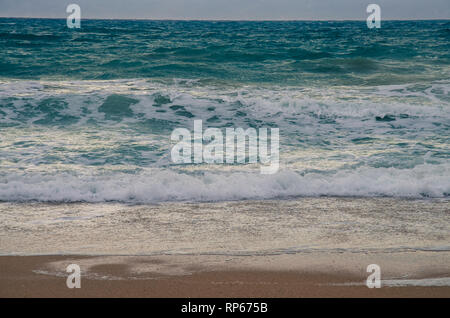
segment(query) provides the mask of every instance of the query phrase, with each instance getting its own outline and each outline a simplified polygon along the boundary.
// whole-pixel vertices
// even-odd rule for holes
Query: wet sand
[[[369,289],[363,284],[367,274],[361,274],[339,271],[333,273],[317,271],[277,270],[269,266],[270,270],[262,270],[256,267],[252,269],[248,267],[238,268],[218,266],[216,269],[193,264],[184,268],[189,272],[168,272],[153,270],[163,263],[166,268],[177,268],[177,262],[166,262],[169,258],[163,259],[149,256],[119,257],[65,256],[0,256],[0,297],[203,297],[450,297],[450,286],[430,287],[411,286],[401,287],[384,287],[377,289]],[[67,274],[64,267],[71,263],[81,263],[81,289],[69,289],[66,285]],[[445,272],[427,273],[432,276],[445,276]],[[137,263],[144,270],[137,270]]]
[[[94,204],[1,203],[0,258],[0,297],[450,297],[450,261],[448,215],[450,204],[447,200],[415,200],[380,198],[299,198],[294,200],[280,200],[202,203],[167,203],[154,205]],[[382,289],[369,289],[365,284],[368,275],[366,267],[375,263],[381,267]],[[68,264],[78,264],[81,269],[81,289],[66,288],[67,268]]]

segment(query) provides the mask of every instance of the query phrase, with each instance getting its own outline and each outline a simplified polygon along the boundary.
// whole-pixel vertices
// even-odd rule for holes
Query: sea
[[[69,29],[64,19],[0,18],[0,238],[1,254],[92,253],[232,253],[299,252],[313,249],[363,251],[420,250],[449,251],[450,241],[450,20],[383,21],[380,29],[369,29],[364,21],[165,21],[143,20],[82,20],[80,29]],[[172,133],[177,127],[193,130],[194,120],[202,120],[204,128],[279,128],[279,170],[273,174],[261,174],[259,164],[174,163],[171,159]]]

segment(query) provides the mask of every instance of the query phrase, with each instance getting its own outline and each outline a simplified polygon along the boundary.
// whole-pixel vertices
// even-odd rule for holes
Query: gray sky
[[[224,19],[247,20],[277,20],[281,19],[296,20],[311,20],[326,19],[335,20],[352,19],[363,20],[367,18],[366,8],[368,4],[375,3],[381,6],[382,19],[450,19],[450,0],[311,0],[69,0],[0,0],[0,17],[38,17],[63,18],[67,17],[66,10],[67,4],[74,3],[80,5],[82,18],[112,18],[165,19]]]

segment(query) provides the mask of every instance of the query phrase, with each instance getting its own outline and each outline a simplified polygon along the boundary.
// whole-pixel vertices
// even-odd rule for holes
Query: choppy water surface
[[[165,21],[84,21],[80,30],[68,30],[63,20],[0,19],[0,186],[0,201],[35,200],[61,202],[79,201],[92,202],[115,201],[137,203],[184,200],[201,201],[280,198],[294,196],[354,196],[427,197],[448,198],[450,194],[450,21],[385,22],[380,30],[368,30],[364,22],[187,22]],[[194,119],[202,119],[205,127],[279,127],[281,168],[277,174],[262,176],[254,165],[174,165],[170,159],[170,134],[177,126],[192,129]]]

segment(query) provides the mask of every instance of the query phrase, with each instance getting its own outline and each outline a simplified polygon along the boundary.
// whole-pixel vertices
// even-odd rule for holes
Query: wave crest
[[[263,175],[247,172],[222,173],[206,172],[195,174],[163,169],[156,169],[144,171],[138,174],[114,173],[107,175],[83,175],[61,174],[55,175],[33,174],[11,174],[0,178],[0,200],[9,201],[29,201],[80,202],[102,202],[113,201],[135,203],[150,203],[166,201],[218,201],[252,199],[287,198],[294,196],[377,196],[422,198],[426,197],[443,198],[450,196],[450,164],[431,165],[423,164],[411,169],[381,168],[371,168],[367,167],[325,175],[314,173],[301,174],[290,170],[285,170],[273,175]]]

